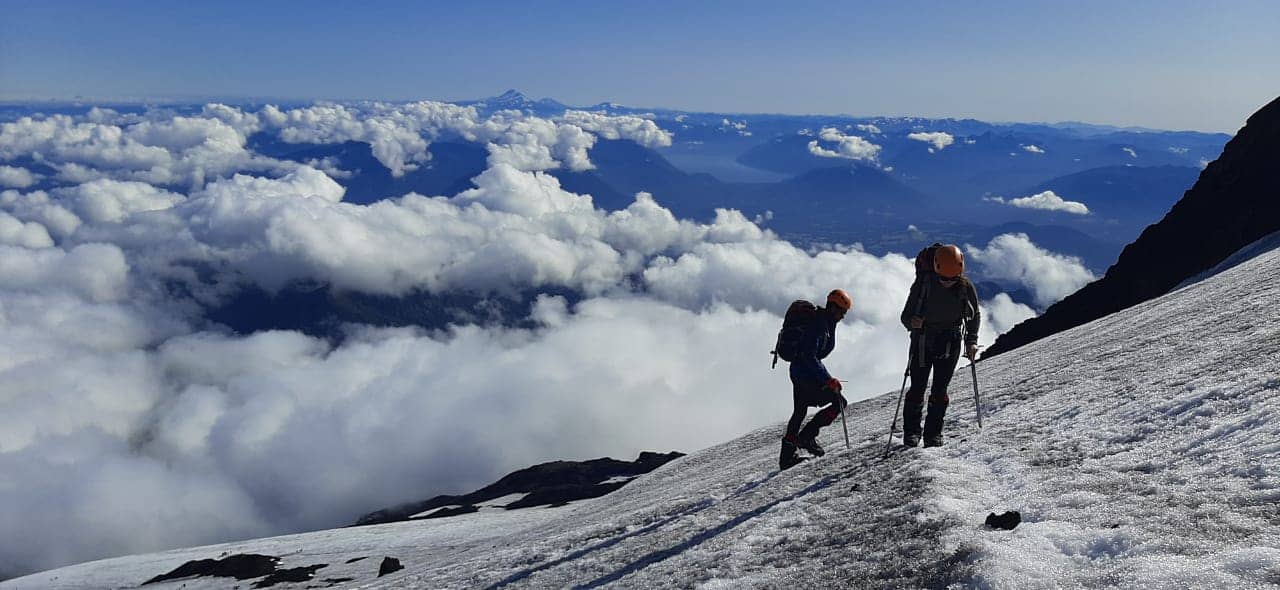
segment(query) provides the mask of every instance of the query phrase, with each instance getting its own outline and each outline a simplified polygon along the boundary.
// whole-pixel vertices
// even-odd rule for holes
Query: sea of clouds
[[[471,107],[420,102],[337,104],[251,111],[215,104],[187,116],[161,110],[130,114],[96,108],[83,115],[30,116],[0,125],[0,272],[0,538],[23,540],[0,544],[0,577],[113,555],[344,525],[370,510],[437,494],[470,491],[511,470],[545,460],[632,456],[641,450],[696,450],[788,416],[791,404],[786,370],[769,370],[771,347],[787,303],[844,287],[855,300],[828,365],[856,399],[897,387],[908,341],[898,316],[913,276],[913,262],[904,254],[871,255],[854,246],[811,253],[786,242],[734,210],[721,210],[709,224],[680,219],[643,192],[623,211],[596,209],[590,196],[566,192],[547,169],[590,170],[590,150],[597,138],[629,139],[650,147],[670,145],[673,136],[645,118],[571,111],[551,120],[509,110],[484,117]],[[288,331],[237,334],[207,319],[206,312],[250,286],[273,291],[301,282],[381,296],[574,292],[574,301],[548,294],[529,301],[526,322],[429,328],[348,326],[339,342]],[[299,144],[369,143],[377,160],[398,176],[430,162],[430,143],[445,136],[485,144],[490,164],[470,189],[453,195],[398,195],[366,206],[343,202],[342,169],[256,154],[248,145],[256,133]],[[988,275],[1022,283],[1045,305],[1093,279],[1077,260],[1060,257],[1015,234],[966,249]],[[984,304],[983,343],[1035,312],[1001,294]]]

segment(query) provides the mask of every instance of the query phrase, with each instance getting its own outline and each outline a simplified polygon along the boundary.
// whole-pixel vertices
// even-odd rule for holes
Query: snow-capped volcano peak
[[[474,105],[484,112],[489,113],[505,110],[517,110],[526,111],[545,116],[558,116],[563,114],[569,107],[551,98],[532,99],[520,91],[513,89],[509,89],[499,95],[478,100],[464,101],[457,103],[463,105]]]
[[[529,99],[522,93],[514,89],[508,89],[508,90],[497,96],[488,100],[495,104],[500,104],[504,103],[513,104],[520,104],[529,102]]]
[[[276,558],[274,568],[313,574],[304,581],[280,582],[278,588],[312,585],[371,588],[761,587],[1250,588],[1276,584],[1280,565],[1275,506],[1280,490],[1280,314],[1273,303],[1280,285],[1280,250],[1273,250],[1201,282],[980,363],[985,430],[976,429],[969,368],[961,366],[950,390],[952,401],[944,448],[884,451],[897,391],[847,407],[849,450],[836,423],[820,436],[829,454],[781,473],[776,470],[780,423],[674,461],[602,498],[554,508],[508,512],[485,511],[451,518],[334,530],[92,562],[7,581],[0,588],[89,588],[135,586],[190,561],[256,553]],[[228,579],[201,577],[159,582],[149,588],[224,588]],[[1019,510],[1023,523],[1009,532],[983,526],[988,513]],[[778,391],[779,418],[790,409],[787,391]],[[404,568],[380,575],[387,557]]]

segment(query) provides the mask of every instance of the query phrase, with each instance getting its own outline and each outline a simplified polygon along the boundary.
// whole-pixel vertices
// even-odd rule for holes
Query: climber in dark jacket
[[[826,453],[816,440],[820,429],[830,424],[848,403],[840,393],[842,388],[840,381],[831,376],[821,361],[833,351],[835,344],[835,327],[851,309],[852,299],[842,290],[837,289],[828,294],[826,306],[818,309],[804,331],[798,346],[796,360],[790,364],[790,376],[793,386],[793,411],[782,442],[779,463],[781,469],[786,469],[803,460],[797,455],[797,449],[801,447],[817,457]],[[810,406],[828,406],[818,412],[801,430],[801,425]]]
[[[928,400],[928,411],[923,430],[925,447],[941,446],[943,423],[949,400],[947,389],[961,353],[972,361],[976,357],[980,315],[975,287],[964,275],[963,255],[956,245],[941,246],[934,252],[933,271],[921,274],[913,285],[901,315],[902,324],[912,333],[910,374],[911,388],[906,392],[903,413],[903,444],[908,447],[918,446],[921,436],[921,416],[926,386],[931,370],[933,374],[933,383]]]

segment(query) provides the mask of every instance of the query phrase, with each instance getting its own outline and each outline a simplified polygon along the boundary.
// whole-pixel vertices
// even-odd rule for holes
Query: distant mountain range
[[[1201,159],[1215,158],[1228,136],[1203,135],[1187,138],[1182,134],[1151,134],[1115,133],[1083,137],[1046,127],[1035,132],[1007,130],[993,126],[982,133],[968,136],[952,135],[952,143],[940,149],[925,142],[907,138],[912,132],[886,132],[866,138],[882,148],[878,162],[891,171],[895,178],[920,190],[952,199],[973,202],[990,195],[1021,197],[1026,188],[1049,179],[1103,167],[1128,167],[1177,166],[1201,168]],[[831,165],[831,159],[812,155],[808,147],[811,137],[793,134],[776,137],[741,154],[737,160],[743,164],[786,174],[798,174]],[[945,125],[923,125],[920,129],[934,129]]]

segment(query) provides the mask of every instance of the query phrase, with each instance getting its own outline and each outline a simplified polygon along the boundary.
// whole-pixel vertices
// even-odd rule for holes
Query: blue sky
[[[831,113],[970,117],[1000,121],[1084,121],[1166,128],[1235,131],[1249,114],[1280,93],[1280,3],[1260,1],[1210,3],[1176,0],[1161,2],[788,2],[334,2],[4,2],[0,32],[0,99],[271,97],[288,98],[464,99],[493,95],[509,88],[578,105],[610,100],[631,105],[731,112]]]

